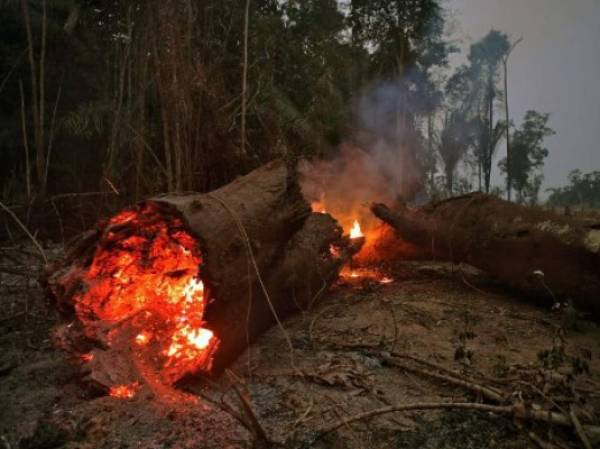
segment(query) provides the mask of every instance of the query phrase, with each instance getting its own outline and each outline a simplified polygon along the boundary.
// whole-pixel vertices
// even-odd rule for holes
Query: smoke
[[[403,81],[382,83],[373,87],[354,102],[354,132],[341,146],[338,155],[332,159],[316,161],[302,161],[299,166],[300,180],[304,195],[317,212],[326,211],[336,218],[346,231],[350,228],[354,219],[359,220],[364,230],[374,227],[377,222],[368,209],[372,201],[392,204],[400,198],[413,201],[422,191],[422,172],[417,156],[421,144],[420,133],[415,129],[414,120],[417,109],[415,98],[409,87],[412,81],[404,77]]]

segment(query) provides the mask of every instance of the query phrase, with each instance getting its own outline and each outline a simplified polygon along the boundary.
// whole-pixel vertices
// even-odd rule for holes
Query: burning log
[[[363,239],[349,239],[330,215],[311,212],[296,182],[295,174],[282,161],[275,161],[209,194],[187,194],[159,196],[125,210],[91,230],[61,259],[48,268],[43,282],[66,320],[55,332],[57,344],[85,361],[92,379],[118,397],[130,397],[144,384],[156,387],[173,384],[187,375],[198,373],[218,374],[263,332],[276,322],[301,309],[306,308],[336,280],[341,268],[360,247]]]
[[[586,223],[538,209],[529,208],[479,193],[474,193],[426,206],[417,210],[401,207],[394,211],[382,204],[374,204],[371,209],[374,214],[395,229],[400,239],[415,245],[417,256],[468,263],[487,272],[503,282],[536,298],[550,298],[554,300],[571,300],[574,307],[578,310],[591,313],[596,318],[600,317],[600,223]]]

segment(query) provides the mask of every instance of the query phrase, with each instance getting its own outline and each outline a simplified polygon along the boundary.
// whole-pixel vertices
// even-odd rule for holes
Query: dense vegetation
[[[538,195],[544,158],[543,138],[552,132],[547,126],[548,115],[529,111],[521,126],[515,126],[504,109],[503,69],[513,44],[505,34],[494,30],[470,48],[466,63],[451,73],[447,56],[457,50],[449,42],[443,5],[437,0],[286,0],[208,1],[171,0],[0,0],[0,120],[0,181],[3,201],[13,204],[69,193],[118,191],[126,199],[136,199],[161,191],[210,190],[274,157],[333,157],[342,141],[350,141],[368,149],[375,141],[384,142],[388,151],[400,151],[419,172],[418,189],[440,196],[476,189],[499,194],[503,191],[491,187],[492,160],[504,138],[510,137],[510,162],[501,162],[502,169],[510,174],[506,187],[517,192],[517,201],[534,203]]]
[[[581,170],[574,170],[569,175],[569,185],[562,187],[549,189],[550,193],[548,200],[549,206],[558,207],[575,206],[584,209],[600,209],[600,171],[594,171],[587,173],[582,173]]]

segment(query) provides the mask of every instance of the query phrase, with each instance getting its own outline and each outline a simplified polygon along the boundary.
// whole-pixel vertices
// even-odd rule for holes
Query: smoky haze
[[[403,85],[403,80],[377,82],[355,100],[353,110],[354,120],[353,133],[341,146],[339,154],[328,160],[302,161],[299,165],[300,180],[304,195],[316,211],[326,211],[336,217],[344,229],[349,229],[356,218],[368,228],[372,224],[373,218],[368,206],[373,202],[394,203],[400,196],[413,200],[423,192],[422,174],[416,153],[415,131],[406,128],[407,121],[403,121],[399,109],[410,115],[419,107],[420,98],[414,97],[406,102],[406,91]]]
[[[597,84],[600,77],[600,0],[448,0],[446,4],[454,23],[450,37],[460,39],[461,54],[453,57],[453,66],[463,62],[470,44],[480,39],[493,28],[508,34],[513,41],[522,36],[523,40],[511,55],[509,63],[509,99],[512,119],[519,126],[526,111],[532,109],[551,114],[549,125],[557,134],[544,140],[549,152],[544,169],[545,180],[542,189],[566,184],[569,171],[580,168],[585,172],[600,169],[600,146],[598,142],[598,130],[600,123],[600,89]],[[499,145],[493,169],[493,184],[502,186],[504,181],[499,172],[497,161],[505,155],[505,142]]]

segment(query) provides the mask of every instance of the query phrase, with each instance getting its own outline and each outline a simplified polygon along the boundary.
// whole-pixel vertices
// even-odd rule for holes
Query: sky
[[[519,126],[526,111],[530,109],[551,113],[549,126],[556,131],[556,135],[545,139],[549,154],[545,164],[545,181],[542,189],[568,184],[568,172],[578,168],[585,172],[600,169],[600,0],[447,0],[446,4],[451,16],[452,35],[465,54],[470,44],[480,39],[493,28],[508,34],[513,41],[523,36],[523,41],[514,49],[509,61],[509,102],[511,119]],[[495,161],[493,183],[499,185],[503,183]],[[498,150],[497,161],[505,155],[506,145],[503,140]],[[453,65],[460,62],[464,55],[453,58]]]

